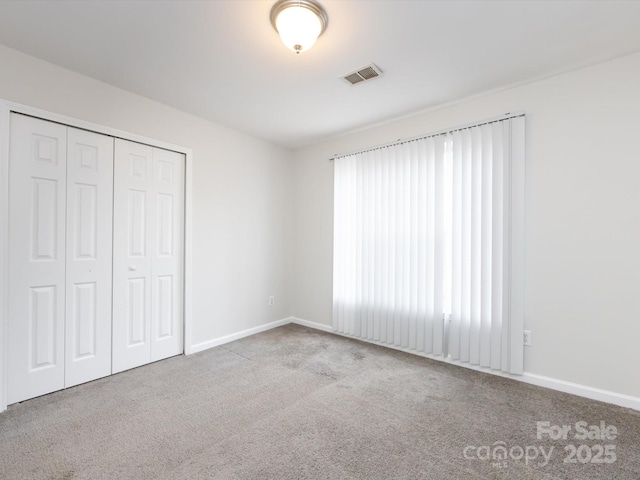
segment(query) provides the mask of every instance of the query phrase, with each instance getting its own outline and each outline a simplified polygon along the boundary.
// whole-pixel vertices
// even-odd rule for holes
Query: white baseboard
[[[200,352],[224,344],[249,336],[259,333],[291,323],[293,319],[292,316],[245,330],[232,334],[210,340],[192,345],[189,350],[189,354]]]
[[[580,396],[640,411],[640,398],[628,395],[574,383],[545,376],[525,372],[522,376],[514,376],[515,379],[531,384],[548,388],[555,390]]]
[[[310,321],[293,317],[291,317],[291,323],[311,328],[331,333],[335,333],[333,327],[333,326],[328,325]]]
[[[291,323],[301,325],[337,335],[386,347],[458,366],[515,380],[575,395],[640,411],[640,398],[628,395],[579,384],[527,372],[522,375],[514,375],[457,361],[453,361],[443,357],[425,354],[375,341],[369,341],[334,331],[332,326],[309,321],[291,316]]]

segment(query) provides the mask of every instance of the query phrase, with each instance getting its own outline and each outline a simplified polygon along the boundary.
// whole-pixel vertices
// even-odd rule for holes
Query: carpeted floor
[[[0,479],[419,479],[640,479],[640,413],[540,388],[293,325],[288,325],[188,357],[180,356],[12,406],[0,417]],[[609,428],[607,438],[575,439],[577,421],[599,427],[602,422],[617,429],[617,435]],[[571,426],[566,440],[537,436],[537,422]],[[501,446],[508,448],[505,461],[491,456]]]

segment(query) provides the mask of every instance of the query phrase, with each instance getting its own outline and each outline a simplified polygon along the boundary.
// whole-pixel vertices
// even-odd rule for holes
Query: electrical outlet
[[[275,297],[273,296],[269,296],[268,305],[270,306],[274,306],[275,304]]]
[[[523,344],[526,346],[532,346],[532,334],[530,330],[524,330],[523,335]]]

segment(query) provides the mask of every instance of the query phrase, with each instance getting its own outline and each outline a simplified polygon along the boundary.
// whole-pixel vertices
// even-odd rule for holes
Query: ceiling
[[[330,16],[328,28],[312,49],[297,56],[283,46],[268,19],[273,0],[151,1],[4,1],[0,2],[0,43],[15,49],[207,119],[292,149],[311,144],[333,135],[501,87],[578,68],[640,50],[640,1],[410,1],[320,0]],[[381,78],[353,86],[338,78],[373,61],[385,72]]]

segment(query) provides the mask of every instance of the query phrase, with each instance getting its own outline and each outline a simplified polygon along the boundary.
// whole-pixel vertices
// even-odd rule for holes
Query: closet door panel
[[[10,230],[9,293],[8,404],[14,403],[64,388],[65,250],[66,156],[66,127],[54,123],[12,113],[10,144],[9,229]]]
[[[153,149],[154,200],[157,220],[151,250],[153,261],[152,274],[151,347],[151,362],[183,353],[183,297],[184,285],[183,281],[184,261],[184,188],[185,158],[183,154],[156,148]]]
[[[113,138],[79,129],[68,128],[67,181],[67,240],[66,265],[66,365],[65,386],[69,387],[111,374],[112,233],[113,209]]]
[[[152,263],[153,234],[156,228],[156,213],[153,198],[153,151],[152,147],[116,138],[115,145],[114,183],[113,308],[113,373],[149,363],[151,353],[150,338]]]

